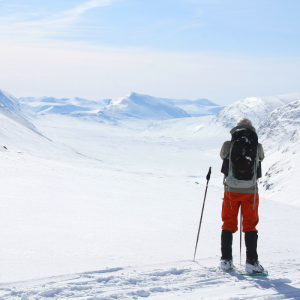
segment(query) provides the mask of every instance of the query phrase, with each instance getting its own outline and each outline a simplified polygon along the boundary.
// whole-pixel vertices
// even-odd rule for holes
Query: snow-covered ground
[[[0,154],[1,198],[0,299],[91,299],[95,300],[130,299],[300,299],[300,262],[299,251],[300,201],[287,201],[284,196],[260,198],[259,249],[259,258],[262,264],[270,272],[268,277],[244,277],[240,275],[216,272],[220,256],[221,211],[223,190],[219,151],[223,141],[230,138],[228,131],[217,118],[212,120],[211,116],[158,121],[131,120],[117,123],[100,122],[87,118],[53,114],[30,116],[30,125],[26,126],[0,113],[1,128],[0,132],[1,142]],[[194,263],[193,256],[206,181],[205,176],[210,166],[212,170],[196,258]],[[235,233],[233,251],[235,264],[239,267],[239,233]],[[263,115],[258,114],[261,124],[269,117],[267,110]],[[267,145],[266,162],[267,166],[270,142],[262,136]],[[242,265],[245,260],[245,246],[242,248]],[[239,109],[234,109],[234,118],[238,116]],[[295,131],[296,121],[291,128]]]

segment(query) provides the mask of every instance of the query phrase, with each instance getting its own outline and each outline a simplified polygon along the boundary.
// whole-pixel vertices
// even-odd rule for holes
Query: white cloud
[[[74,26],[81,16],[89,10],[99,7],[110,6],[116,0],[92,0],[79,5],[69,10],[53,14],[49,16],[45,15],[41,18],[37,18],[37,15],[32,14],[16,13],[0,18],[0,36],[12,37],[16,36],[21,39],[36,38],[40,38],[52,36],[61,36],[70,33],[74,33]]]
[[[77,6],[77,7],[66,12],[64,13],[77,16],[84,13],[86,11],[90,9],[103,6],[107,6],[112,4],[113,0],[94,0],[87,2]]]

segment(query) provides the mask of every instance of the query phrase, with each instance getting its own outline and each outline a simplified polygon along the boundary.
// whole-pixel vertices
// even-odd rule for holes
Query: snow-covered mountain
[[[0,91],[0,152],[2,160],[1,164],[3,165],[3,160],[18,156],[16,161],[24,159],[23,154],[28,158],[28,154],[35,157],[53,157],[57,155],[65,157],[76,157],[79,155],[62,144],[55,143],[41,132],[32,122],[36,123],[37,119],[32,112],[26,110],[19,102],[16,98],[6,92]]]
[[[298,204],[299,202],[298,184],[299,180],[300,156],[300,100],[297,100],[282,107],[278,108],[267,115],[258,123],[257,130],[261,143],[262,143],[266,153],[266,158],[263,164],[263,175],[264,175],[260,181],[261,190],[263,191],[262,196],[279,200],[285,197],[285,202]]]
[[[19,99],[19,100],[22,105],[28,109],[36,113],[41,114],[71,114],[78,111],[82,112],[95,110],[105,106],[105,101],[92,101],[85,99],[76,97],[72,99],[66,98],[44,97],[39,98],[29,97],[23,97]]]
[[[93,119],[117,121],[118,120],[131,118],[142,119],[153,119],[158,120],[174,118],[190,117],[187,113],[181,109],[171,104],[154,97],[133,93],[132,93],[124,97],[103,100],[99,101],[91,101],[80,98],[69,99],[65,98],[60,99],[52,97],[43,97],[39,98],[27,97],[19,98],[22,105],[38,114],[60,114],[69,115],[77,117],[84,117]]]
[[[214,115],[224,108],[224,106],[220,106],[206,99],[198,99],[194,101],[193,100],[179,99],[173,99],[159,98],[159,99],[176,106],[179,107],[189,114],[190,116],[195,117],[210,115]]]
[[[191,116],[199,116],[214,115],[224,108],[206,99],[199,99],[194,101],[190,100],[181,100],[175,99],[159,98],[141,94],[132,93],[124,97],[94,101],[78,98],[71,99],[67,98],[41,97],[42,98],[27,97],[23,97],[19,99],[22,105],[33,112],[40,114],[61,114],[94,119],[99,121],[108,120],[115,121],[123,119],[145,119],[162,120],[176,118],[183,118]]]
[[[271,112],[275,109],[296,100],[300,100],[300,93],[295,93],[286,95],[263,97],[249,97],[235,102],[227,107],[223,109],[212,119],[212,123],[221,123],[223,127],[230,128],[234,127],[239,118],[244,117],[251,119],[253,124],[255,124],[267,114]]]
[[[161,120],[165,119],[178,118],[184,118],[189,116],[184,110],[171,104],[154,97],[149,96],[135,93],[131,93],[125,97],[110,99],[108,105],[101,109],[101,114],[114,119],[132,118]]]
[[[222,110],[216,116],[196,117],[190,119],[192,120],[174,120],[154,122],[149,125],[144,134],[147,136],[154,136],[158,137],[163,134],[171,138],[185,140],[190,139],[209,142],[209,145],[212,145],[210,140],[220,140],[220,144],[225,139],[230,139],[229,131],[234,127],[240,118],[245,117],[251,119],[253,124],[255,125],[270,112],[271,112],[278,107],[282,107],[287,104],[295,100],[300,99],[300,93],[294,93],[285,95],[265,97],[250,97],[235,102]]]

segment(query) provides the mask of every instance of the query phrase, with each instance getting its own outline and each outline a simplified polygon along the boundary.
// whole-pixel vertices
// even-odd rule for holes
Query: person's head
[[[248,125],[252,126],[252,123],[250,119],[246,118],[240,118],[237,123],[237,126],[246,125]]]

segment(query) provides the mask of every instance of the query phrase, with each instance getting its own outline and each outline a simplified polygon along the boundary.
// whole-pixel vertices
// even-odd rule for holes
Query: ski
[[[258,277],[259,276],[267,277],[269,275],[267,270],[264,270],[263,273],[257,273],[253,274],[247,273],[243,270],[240,270],[235,267],[232,268],[227,271],[222,270],[219,266],[216,270],[217,273],[229,273],[244,276]]]
[[[256,273],[252,274],[246,273],[242,273],[239,275],[246,276],[250,276],[254,277],[259,276],[264,276],[264,277],[268,276],[268,272],[269,271],[265,270],[261,273]]]

